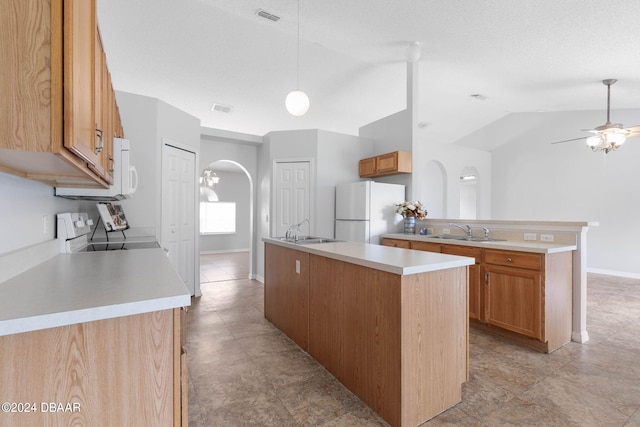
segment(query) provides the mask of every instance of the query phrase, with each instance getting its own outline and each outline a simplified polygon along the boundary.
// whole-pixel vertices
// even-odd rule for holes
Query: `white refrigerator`
[[[382,183],[371,181],[362,181],[353,183],[340,184],[336,186],[336,213],[335,238],[340,240],[379,244],[381,235],[387,233],[402,232],[402,217],[395,212],[396,205],[405,201],[405,185]]]

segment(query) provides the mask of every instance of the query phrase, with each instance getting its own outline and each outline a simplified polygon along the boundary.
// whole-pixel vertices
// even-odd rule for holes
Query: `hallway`
[[[589,426],[640,426],[640,337],[637,333],[640,322],[640,280],[590,274],[588,300],[590,341],[583,345],[571,343],[550,355],[542,354],[472,330],[470,336],[471,379],[463,386],[463,402],[423,425],[487,426],[504,425]],[[253,426],[272,427],[297,426],[384,426],[388,425],[317,363],[263,317],[263,285],[253,279],[202,282],[202,297],[193,299],[188,315],[189,407],[190,426],[224,427]],[[225,262],[234,263],[220,256],[209,261],[220,264],[208,270],[222,269]],[[204,275],[207,268],[201,258]]]

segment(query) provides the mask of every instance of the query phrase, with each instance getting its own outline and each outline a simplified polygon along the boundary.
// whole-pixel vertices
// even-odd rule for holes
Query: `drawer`
[[[463,246],[444,244],[443,243],[441,252],[446,254],[462,256],[470,257],[475,258],[476,265],[480,263],[482,258],[482,249],[480,248]]]
[[[490,264],[535,270],[541,270],[543,265],[543,256],[544,255],[524,252],[508,251],[485,249],[484,252],[484,262]]]
[[[410,241],[397,239],[383,238],[382,241],[382,245],[386,246],[404,248],[409,249],[410,247]]]
[[[412,249],[424,251],[440,253],[441,251],[441,244],[437,243],[417,241],[412,241],[410,247]]]

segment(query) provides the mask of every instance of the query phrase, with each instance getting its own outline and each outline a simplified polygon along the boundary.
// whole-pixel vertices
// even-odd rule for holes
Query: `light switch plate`
[[[540,236],[540,240],[546,242],[553,242],[554,240],[554,235],[548,234],[541,234]]]
[[[450,229],[448,228],[443,228],[442,230],[442,234],[450,234]]]
[[[537,237],[536,233],[524,233],[524,240],[527,241],[534,241],[538,238]]]

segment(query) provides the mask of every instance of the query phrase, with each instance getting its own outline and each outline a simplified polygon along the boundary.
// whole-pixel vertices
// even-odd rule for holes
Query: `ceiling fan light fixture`
[[[587,138],[586,141],[587,146],[591,147],[592,149],[598,146],[601,142],[601,137],[599,136],[594,136]]]
[[[625,135],[621,133],[610,133],[606,135],[607,142],[608,142],[615,146],[618,146],[623,145],[626,139]]]

